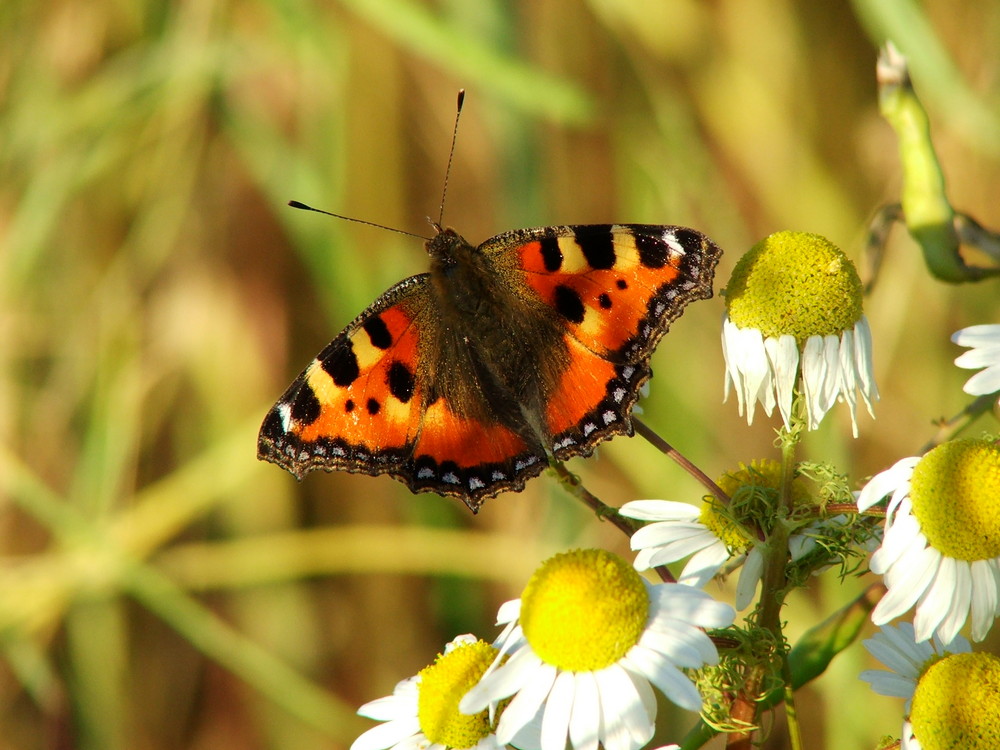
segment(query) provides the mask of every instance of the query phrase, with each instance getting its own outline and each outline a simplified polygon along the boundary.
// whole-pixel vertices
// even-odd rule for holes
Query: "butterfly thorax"
[[[546,443],[548,436],[538,417],[568,363],[559,323],[546,306],[518,292],[521,286],[510,282],[516,270],[503,262],[503,258],[482,252],[450,228],[441,230],[426,246],[431,259],[431,293],[442,324],[438,329],[438,340],[428,349],[436,354],[432,382],[458,413],[489,423],[501,423],[526,437]]]

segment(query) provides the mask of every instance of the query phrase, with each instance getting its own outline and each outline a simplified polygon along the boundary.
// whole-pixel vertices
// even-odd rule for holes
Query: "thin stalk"
[[[717,484],[688,459],[642,421],[633,415],[632,422],[637,432],[651,444],[674,461],[707,488],[709,492],[725,505],[730,504],[730,498]]]

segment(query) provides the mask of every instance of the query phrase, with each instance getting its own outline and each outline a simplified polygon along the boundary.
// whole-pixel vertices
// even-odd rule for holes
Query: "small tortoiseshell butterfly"
[[[702,233],[685,227],[641,224],[559,226],[512,230],[474,247],[453,230],[434,223],[436,235],[425,243],[431,270],[396,283],[352,322],[304,369],[266,416],[259,432],[258,457],[278,464],[298,478],[317,468],[396,477],[414,492],[431,491],[460,498],[475,512],[486,499],[506,490],[517,491],[555,459],[590,455],[597,444],[617,434],[633,434],[630,412],[651,372],[649,361],[656,344],[690,301],[712,297],[712,280],[721,249]]]

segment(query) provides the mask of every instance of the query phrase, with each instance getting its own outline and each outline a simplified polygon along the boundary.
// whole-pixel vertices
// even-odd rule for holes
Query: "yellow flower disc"
[[[923,750],[995,750],[1000,747],[1000,658],[990,653],[964,653],[946,656],[933,664],[919,679],[913,698],[910,715],[913,731]]]
[[[913,513],[930,545],[947,557],[972,562],[1000,557],[1000,447],[986,440],[952,440],[938,446],[922,457],[913,470],[910,492]]]
[[[758,329],[765,338],[792,334],[801,345],[811,336],[838,335],[854,327],[862,315],[862,284],[853,263],[838,247],[820,235],[785,231],[773,234],[756,244],[737,262],[725,292],[726,306],[729,318],[740,329]]]
[[[644,583],[632,566],[617,556],[603,550],[573,550],[550,558],[534,573],[522,594],[520,620],[526,639],[537,656],[547,663],[568,671],[595,671],[611,665],[623,657],[642,635],[649,613],[649,598]]]
[[[421,730],[430,741],[451,748],[472,748],[492,731],[487,709],[472,715],[462,714],[458,709],[459,701],[480,679],[497,655],[497,649],[481,640],[472,643],[460,644],[443,655],[438,655],[435,662],[419,672],[418,705],[418,717]]]

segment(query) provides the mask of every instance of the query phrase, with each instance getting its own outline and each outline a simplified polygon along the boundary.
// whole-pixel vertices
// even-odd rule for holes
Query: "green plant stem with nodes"
[[[764,565],[761,582],[761,595],[757,620],[759,626],[772,634],[774,643],[778,645],[777,657],[780,661],[789,740],[792,750],[802,750],[801,733],[794,701],[794,690],[781,622],[781,611],[788,588],[786,572],[791,526],[790,518],[794,511],[792,484],[794,478],[796,448],[803,432],[798,426],[804,424],[803,401],[797,398],[793,404],[792,429],[779,429],[779,441],[781,449],[781,478],[778,500],[773,523],[763,543]],[[731,716],[734,721],[757,726],[761,707],[759,699],[763,683],[771,666],[767,663],[748,665],[743,689],[734,701]],[[728,750],[750,750],[753,746],[753,733],[749,731],[730,734],[726,746]]]

